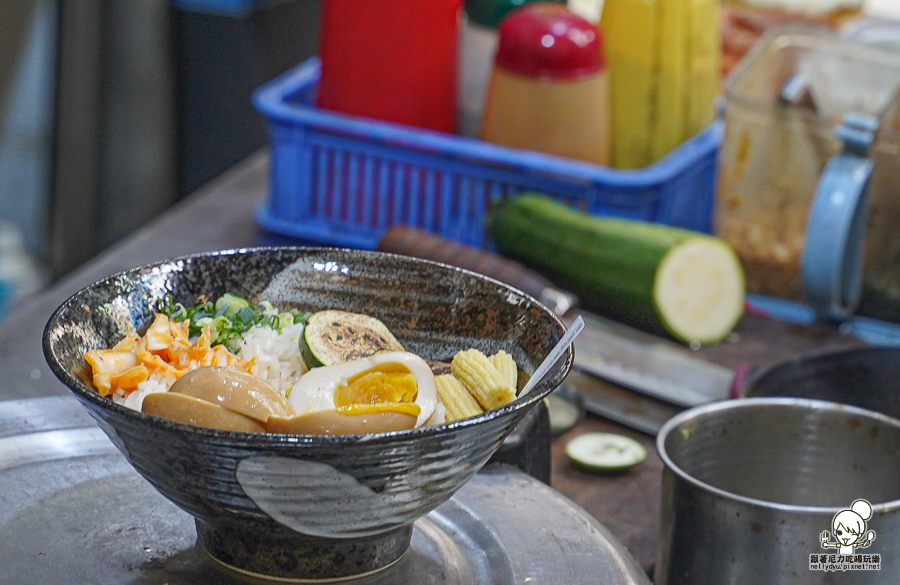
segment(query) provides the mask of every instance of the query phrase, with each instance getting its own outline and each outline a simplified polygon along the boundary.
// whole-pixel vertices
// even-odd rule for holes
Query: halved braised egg
[[[315,368],[301,376],[288,395],[288,400],[296,412],[298,417],[325,411],[331,411],[349,416],[367,416],[368,426],[374,428],[372,421],[378,413],[402,415],[407,417],[387,417],[399,421],[408,421],[415,415],[414,426],[420,426],[433,415],[437,402],[437,396],[434,375],[425,360],[412,353],[399,351],[377,353],[369,357],[334,365]],[[371,429],[358,432],[373,432]]]

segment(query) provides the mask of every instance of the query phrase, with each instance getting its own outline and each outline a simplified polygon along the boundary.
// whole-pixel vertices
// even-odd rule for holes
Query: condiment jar
[[[897,187],[900,181],[900,54],[849,40],[827,29],[790,27],[770,30],[727,79],[725,87],[725,133],[719,154],[714,224],[717,235],[731,244],[744,265],[748,292],[803,301],[828,319],[844,319],[858,302],[858,314],[900,323],[900,194]]]
[[[791,16],[818,21],[823,24],[839,25],[859,17],[863,10],[864,0],[725,0],[724,4],[728,4],[763,11],[759,20],[764,20],[767,12],[776,14],[780,13],[786,16]]]
[[[319,43],[321,72],[317,106],[329,110],[450,133],[456,132],[456,95],[457,31],[461,0],[324,0]]]
[[[465,0],[464,12],[459,31],[459,40],[458,112],[459,134],[471,137],[477,137],[481,124],[486,92],[497,47],[499,34],[497,30],[498,25],[507,14],[516,9],[535,0]],[[553,0],[564,4],[566,0]]]
[[[601,36],[595,27],[560,4],[536,3],[519,9],[503,20],[499,28],[499,44],[490,83],[482,127],[483,140],[511,147],[534,150],[605,165],[609,163],[609,118],[606,70]]]

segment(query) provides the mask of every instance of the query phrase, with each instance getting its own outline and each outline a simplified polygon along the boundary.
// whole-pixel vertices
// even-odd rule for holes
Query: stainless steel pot
[[[900,347],[858,347],[823,350],[801,354],[759,370],[752,375],[741,392],[742,396],[751,397],[781,396],[825,400],[860,407],[900,419]]]
[[[666,423],[657,436],[657,448],[664,463],[662,532],[655,578],[656,585],[748,584],[754,585],[850,583],[857,584],[894,583],[900,579],[900,421],[863,409],[824,401],[788,398],[752,398],[709,404],[681,413]],[[835,517],[860,498],[871,502],[873,515],[862,522],[876,537],[864,549],[859,542],[854,552],[860,555],[880,555],[880,569],[829,572],[815,568],[820,555],[837,555],[841,550],[822,548],[821,539],[826,531],[830,543],[836,541]]]

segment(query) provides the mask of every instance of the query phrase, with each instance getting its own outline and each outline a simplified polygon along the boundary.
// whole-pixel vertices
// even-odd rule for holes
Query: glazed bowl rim
[[[51,337],[52,330],[59,325],[62,313],[73,308],[84,293],[123,277],[128,277],[166,265],[209,257],[287,252],[302,255],[331,252],[370,255],[398,259],[402,262],[435,266],[440,270],[465,274],[477,280],[482,280],[523,298],[548,315],[563,334],[566,329],[560,319],[538,300],[522,291],[490,277],[444,263],[386,252],[337,247],[299,246],[257,246],[208,251],[177,256],[150,262],[114,273],[82,287],[67,298],[50,316],[42,333],[42,347],[45,359],[54,375],[80,400],[98,408],[141,424],[148,424],[168,432],[252,447],[302,445],[365,444],[390,443],[400,440],[412,440],[474,427],[523,409],[528,409],[560,385],[574,363],[574,348],[570,345],[565,351],[563,364],[554,374],[535,385],[525,397],[518,397],[511,403],[463,420],[405,430],[380,433],[345,435],[305,435],[228,431],[185,424],[146,414],[116,403],[88,387],[68,371],[55,359]]]

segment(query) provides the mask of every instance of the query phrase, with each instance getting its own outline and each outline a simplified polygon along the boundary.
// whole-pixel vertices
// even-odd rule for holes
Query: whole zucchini
[[[528,265],[577,295],[585,308],[645,329],[664,330],[680,341],[706,343],[718,342],[730,333],[742,315],[745,292],[743,269],[733,249],[721,239],[696,232],[650,223],[594,216],[571,208],[548,197],[534,194],[523,194],[500,203],[491,214],[489,232],[500,253]]]

